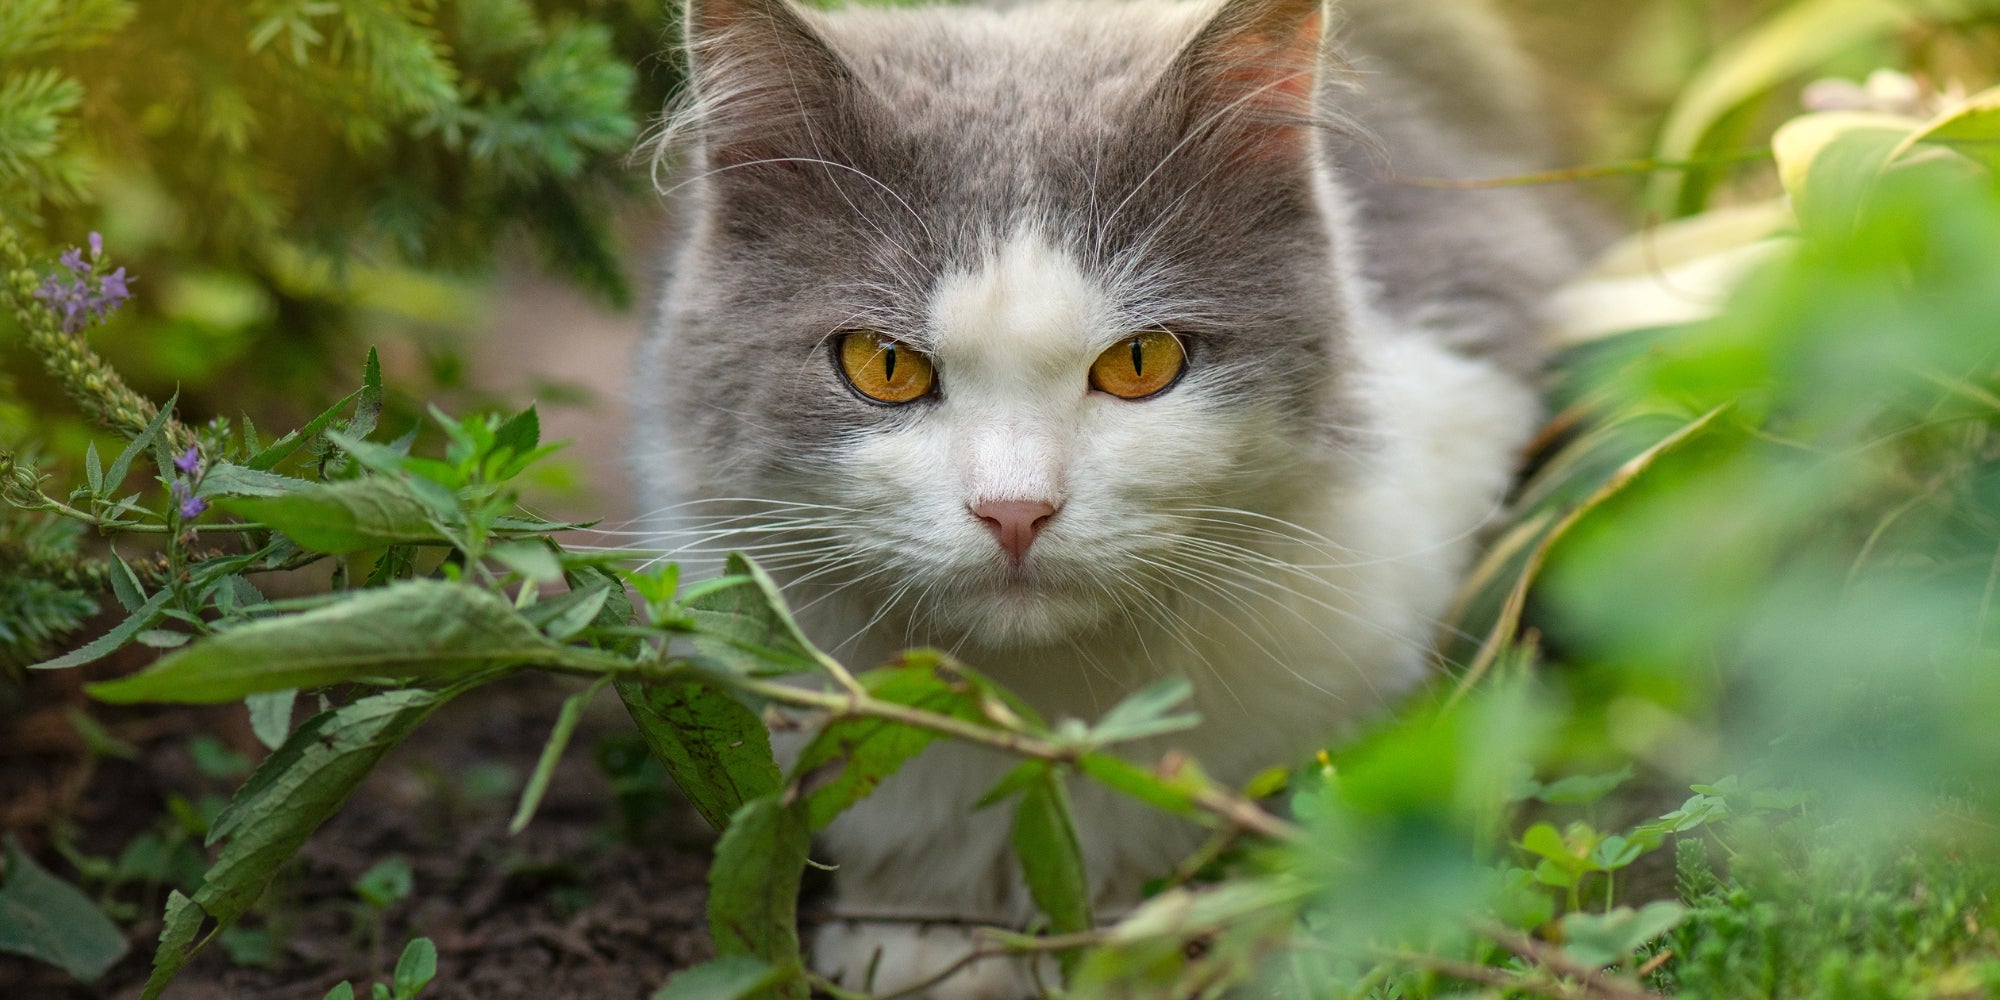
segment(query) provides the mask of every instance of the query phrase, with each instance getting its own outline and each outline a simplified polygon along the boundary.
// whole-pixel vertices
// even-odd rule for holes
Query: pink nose
[[[1022,561],[1043,525],[1057,512],[1058,508],[1051,503],[1035,500],[998,500],[982,502],[972,508],[972,513],[983,520],[995,534],[1001,546],[1016,565]]]

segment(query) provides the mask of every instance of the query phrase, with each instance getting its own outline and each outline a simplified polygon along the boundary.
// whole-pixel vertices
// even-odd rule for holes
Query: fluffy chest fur
[[[947,647],[1054,716],[1090,717],[1163,675],[1189,678],[1205,725],[1172,741],[1228,780],[1289,759],[1392,701],[1424,677],[1435,626],[1537,416],[1527,374],[1539,300],[1576,254],[1539,194],[1417,192],[1375,179],[1380,173],[1488,175],[1533,166],[1536,145],[1487,20],[1446,3],[1356,3],[1339,33],[1315,0],[1080,0],[989,8],[857,9],[815,16],[776,0],[695,0],[689,16],[692,99],[669,132],[690,161],[675,189],[687,219],[639,372],[635,458],[666,547],[693,561],[742,548],[779,574],[810,633],[842,660],[869,666],[912,644]],[[1007,763],[967,748],[936,747],[829,831],[843,911],[856,916],[1023,920],[1029,907],[1005,854],[1005,825],[968,809]],[[1079,826],[1101,906],[1117,909],[1191,844],[1191,832],[1092,789],[1078,789]],[[883,987],[947,961],[938,944],[865,922],[824,930],[814,960],[832,973],[878,962]],[[1171,379],[1138,394],[1099,378],[1145,347],[1173,352]],[[927,380],[890,399],[871,391],[858,365],[890,378],[898,361]],[[1018,996],[1005,971],[941,995]]]

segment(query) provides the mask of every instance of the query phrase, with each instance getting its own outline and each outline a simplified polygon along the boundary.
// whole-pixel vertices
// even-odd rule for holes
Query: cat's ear
[[[1224,143],[1231,157],[1242,161],[1296,160],[1311,150],[1315,121],[1314,107],[1328,22],[1325,0],[1227,0],[1179,54],[1168,78],[1185,102],[1187,131],[1209,135]]]
[[[684,28],[689,62],[690,114],[709,164],[722,169],[760,162],[824,155],[817,126],[836,118],[841,102],[853,92],[849,69],[790,0],[689,0]]]

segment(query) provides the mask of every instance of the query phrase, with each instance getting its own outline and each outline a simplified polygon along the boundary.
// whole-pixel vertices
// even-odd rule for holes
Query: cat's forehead
[[[1113,295],[1070,253],[1032,227],[1022,227],[1000,240],[993,241],[970,265],[941,275],[930,295],[926,345],[949,364],[960,363],[993,376],[1031,378],[1039,369],[1060,375],[1100,348],[1107,334],[1117,334],[1120,321]]]
[[[1037,3],[974,7],[943,5],[910,8],[852,7],[823,16],[819,29],[868,90],[893,110],[904,127],[948,133],[985,128],[1044,138],[1054,130],[1114,130],[1122,117],[1146,94],[1214,8],[1214,3],[1171,0],[1047,0]]]

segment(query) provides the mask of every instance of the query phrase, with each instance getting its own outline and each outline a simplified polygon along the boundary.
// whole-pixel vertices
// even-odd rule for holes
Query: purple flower
[[[121,267],[101,279],[99,302],[103,303],[102,310],[107,313],[121,306],[131,295],[128,284],[129,279],[124,268]]]
[[[41,300],[60,317],[64,333],[74,333],[81,331],[88,322],[89,290],[87,284],[81,279],[61,280],[52,275],[45,277],[43,285],[32,294]]]
[[[195,476],[201,471],[202,463],[198,446],[191,445],[186,452],[174,459],[173,463],[176,469],[189,476]]]
[[[209,506],[204,499],[194,496],[191,488],[185,480],[175,479],[171,485],[171,492],[183,520],[192,520],[199,517]]]
[[[72,273],[67,279],[54,274],[45,276],[42,285],[33,294],[58,316],[64,333],[78,333],[93,322],[101,321],[131,298],[130,283],[132,279],[122,267],[108,274],[92,277],[93,265],[84,260],[80,249],[72,246],[61,255],[60,263]],[[102,240],[101,234],[91,233],[92,254],[101,254]]]
[[[88,235],[88,242],[93,258],[101,256],[103,252],[103,240],[100,233],[93,231]]]

